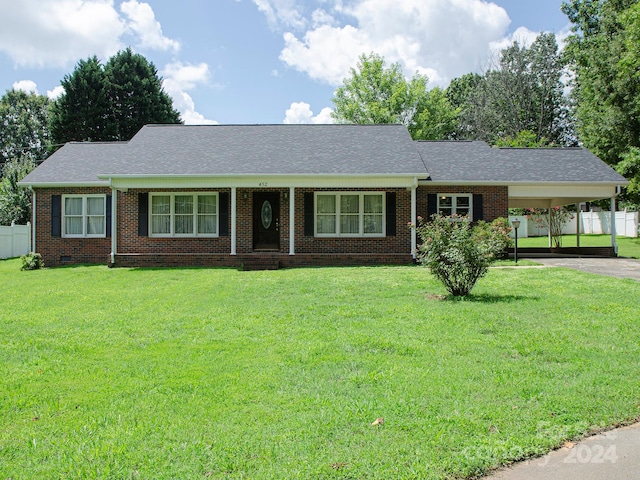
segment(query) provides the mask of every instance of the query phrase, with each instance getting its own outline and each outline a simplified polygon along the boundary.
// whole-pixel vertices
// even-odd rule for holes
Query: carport
[[[576,247],[563,247],[559,253],[606,256],[615,256],[617,252],[615,229],[615,200],[620,191],[620,187],[628,184],[627,180],[585,148],[493,148],[480,141],[464,142],[437,142],[439,148],[421,149],[421,154],[429,173],[428,183],[433,184],[469,186],[508,186],[508,208],[542,208],[547,209],[559,206],[567,206],[604,199],[609,199],[612,218],[612,239],[610,247],[581,247],[579,241],[579,225],[577,231],[578,238]],[[551,253],[551,240],[547,249],[530,249],[530,253]],[[436,153],[441,157],[447,158],[446,162],[438,161]],[[527,254],[524,248],[518,252]]]

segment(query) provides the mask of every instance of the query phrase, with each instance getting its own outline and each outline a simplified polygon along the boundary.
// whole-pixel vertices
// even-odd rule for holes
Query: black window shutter
[[[61,237],[61,195],[51,195],[51,233],[52,237]]]
[[[396,222],[396,192],[386,192],[386,236],[396,236],[397,231]]]
[[[304,192],[304,236],[314,236],[314,192]]]
[[[149,193],[138,193],[138,236],[148,236],[148,223],[149,201]]]
[[[427,220],[430,221],[432,216],[433,215],[437,213],[437,195],[435,194],[427,194]]]
[[[219,236],[229,236],[229,192],[223,192],[219,194]]]
[[[480,194],[474,194],[473,197],[473,221],[478,221],[484,219],[483,212],[483,196]]]
[[[107,194],[106,199],[105,213],[106,227],[106,237],[110,237],[112,233],[112,196]]]

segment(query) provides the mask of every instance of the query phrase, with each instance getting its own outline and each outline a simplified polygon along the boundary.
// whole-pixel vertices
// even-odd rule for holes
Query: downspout
[[[417,244],[417,191],[418,181],[417,177],[414,177],[414,183],[411,187],[411,221],[414,228],[411,229],[411,254],[413,259],[416,260]]]
[[[37,251],[36,248],[36,193],[32,186],[29,187],[32,193],[32,239],[31,246],[32,250],[31,251],[35,253]]]
[[[113,187],[112,183],[112,179],[110,177],[109,182],[112,193],[111,218],[111,252],[110,256],[111,266],[115,266],[115,257],[117,253],[117,197],[118,193],[117,189]]]
[[[236,199],[237,195],[237,187],[231,187],[231,225],[230,240],[231,244],[230,249],[230,255],[233,256],[237,255],[236,247],[237,237],[237,231],[236,233],[237,225],[236,221],[237,207]]]
[[[290,186],[289,193],[289,255],[295,255],[295,188]]]

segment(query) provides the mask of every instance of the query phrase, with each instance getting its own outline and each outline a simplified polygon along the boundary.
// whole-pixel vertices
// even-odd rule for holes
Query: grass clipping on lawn
[[[237,478],[265,479],[282,478],[463,478],[482,474],[491,468],[549,450],[590,431],[632,420],[640,414],[640,326],[636,320],[640,283],[560,269],[492,269],[467,300],[452,300],[424,268],[408,267],[295,269],[269,272],[240,272],[228,269],[108,269],[102,266],[19,271],[19,260],[0,261],[0,478],[143,478],[166,479]]]

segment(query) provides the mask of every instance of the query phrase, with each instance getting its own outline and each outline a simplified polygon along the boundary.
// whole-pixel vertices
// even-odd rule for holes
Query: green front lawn
[[[618,245],[619,255],[623,257],[634,258],[640,258],[640,238],[621,237],[617,235],[616,240]],[[580,235],[580,245],[585,247],[594,246],[611,246],[611,235]],[[518,247],[548,247],[548,237],[538,237],[518,238]],[[562,246],[567,247],[575,247],[577,243],[576,235],[563,235]]]
[[[638,282],[604,277],[563,269],[513,268],[493,269],[477,285],[470,300],[443,299],[445,292],[422,267],[296,269],[265,272],[240,272],[229,269],[109,269],[99,266],[20,272],[18,260],[0,261],[0,478],[232,479],[389,479],[462,478],[481,474],[491,467],[548,451],[564,440],[640,416],[640,325],[637,320]]]

